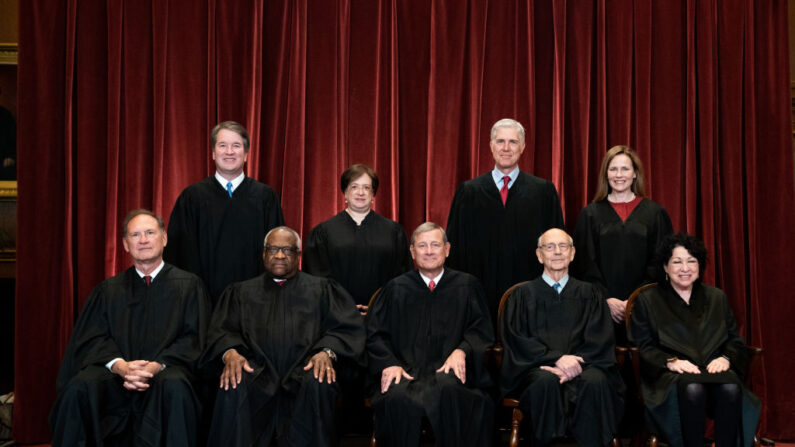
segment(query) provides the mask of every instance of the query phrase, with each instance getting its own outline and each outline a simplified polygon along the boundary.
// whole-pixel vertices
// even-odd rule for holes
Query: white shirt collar
[[[418,272],[427,287],[432,279],[436,285],[438,285],[440,280],[444,273],[444,268],[441,273],[437,276],[433,278],[430,278],[424,275],[418,270]]]
[[[504,174],[504,173],[499,170],[496,165],[492,171],[492,176],[494,181],[498,188],[502,188],[503,177],[506,175],[510,176],[509,189],[518,177],[519,171],[520,171],[518,166],[513,169],[509,174]]]
[[[542,278],[551,288],[554,285],[556,281],[555,281],[545,273],[542,274]],[[561,286],[561,291],[564,289],[569,279],[569,275],[567,273],[565,276],[558,281],[557,281]]]
[[[242,182],[245,178],[245,173],[241,173],[240,175],[231,181],[232,185],[232,191],[236,190],[236,189]],[[222,176],[216,171],[215,176],[216,180],[220,183],[222,187],[226,190],[227,186],[226,186],[229,181]]]
[[[151,272],[150,271],[149,275],[153,281],[155,278],[165,265],[164,261],[161,260],[161,264],[157,267]],[[142,272],[136,267],[135,269],[138,275],[142,278],[147,275]]]

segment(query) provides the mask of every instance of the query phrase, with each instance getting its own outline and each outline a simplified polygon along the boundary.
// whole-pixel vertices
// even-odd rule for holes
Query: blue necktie
[[[230,199],[232,196],[232,191],[233,193],[232,187],[233,185],[231,181],[226,184],[226,186]]]
[[[562,286],[561,285],[561,284],[557,282],[552,285],[553,289],[559,294],[560,294],[560,290]]]

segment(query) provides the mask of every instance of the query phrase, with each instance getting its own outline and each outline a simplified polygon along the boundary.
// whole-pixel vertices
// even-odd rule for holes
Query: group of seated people
[[[647,426],[673,446],[703,446],[705,414],[714,416],[716,446],[750,445],[759,416],[759,400],[742,385],[748,358],[725,294],[701,282],[707,253],[698,238],[672,232],[667,212],[642,195],[642,166],[632,150],[623,145],[609,150],[603,162],[597,199],[580,214],[574,239],[562,229],[558,197],[551,184],[518,171],[517,163],[524,147],[524,129],[514,120],[499,120],[492,130],[490,144],[496,171],[466,182],[457,190],[446,229],[425,221],[407,239],[400,225],[371,211],[379,178],[365,165],[351,165],[340,178],[347,209],[311,230],[305,249],[297,232],[286,226],[271,188],[242,176],[249,140],[242,126],[227,121],[214,128],[211,139],[218,174],[186,189],[174,208],[167,233],[162,218],[147,210],[132,210],[122,224],[122,243],[135,265],[95,287],[79,316],[58,373],[57,398],[50,415],[54,446],[337,446],[340,415],[353,417],[366,398],[374,416],[373,432],[379,446],[418,446],[424,423],[430,427],[436,446],[488,446],[495,443],[495,418],[501,397],[516,398],[524,417],[522,432],[526,442],[539,447],[569,435],[582,445],[607,445],[617,433],[629,394],[616,364],[615,342],[636,344],[642,364],[642,390]],[[535,218],[530,204],[558,207],[531,242],[507,245],[524,218]],[[256,275],[257,265],[241,265],[251,255],[229,260],[229,251],[265,227],[270,229],[257,244],[263,273]],[[490,240],[473,232],[472,221],[508,219],[517,227]],[[518,265],[529,272],[528,257],[540,270],[499,302],[509,280],[505,266]],[[639,294],[625,329],[627,295],[648,275],[659,284]],[[491,353],[496,345],[502,346],[501,362],[495,366]],[[495,248],[506,254],[498,259],[477,251]],[[255,214],[261,221],[254,226],[245,220]],[[224,232],[223,242],[207,229]],[[230,233],[221,223],[240,226]],[[223,206],[224,213],[212,213],[212,206]],[[194,246],[202,238],[213,246]]]

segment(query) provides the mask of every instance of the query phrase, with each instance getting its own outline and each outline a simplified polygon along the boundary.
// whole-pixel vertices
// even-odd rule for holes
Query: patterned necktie
[[[553,289],[559,294],[562,287],[560,283],[558,282],[557,282],[553,284]]]
[[[233,193],[232,187],[233,185],[231,181],[226,184],[226,187],[230,198],[232,197],[232,193]]]
[[[504,176],[503,179],[503,185],[501,189],[500,188],[500,193],[503,205],[505,205],[508,196],[509,188],[508,186],[510,181],[510,176]]]
[[[144,278],[146,284],[148,287],[151,283],[151,275],[145,275]]]
[[[431,292],[432,291],[434,290],[436,285],[434,281],[432,280],[430,280],[428,286]]]

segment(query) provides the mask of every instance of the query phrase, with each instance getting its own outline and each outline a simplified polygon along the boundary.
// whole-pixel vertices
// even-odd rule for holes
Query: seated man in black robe
[[[365,336],[362,318],[349,294],[333,280],[314,276],[298,271],[301,248],[300,238],[295,231],[286,227],[277,227],[266,234],[263,255],[266,272],[258,277],[230,285],[222,295],[213,314],[202,364],[220,373],[220,389],[217,393],[208,446],[268,446],[272,443],[281,446],[325,446],[335,444],[334,412],[337,394],[336,373],[333,362],[337,358],[360,359],[364,349]]]
[[[209,298],[199,277],[162,262],[162,252],[167,240],[163,220],[146,209],[130,212],[123,225],[123,247],[133,258],[134,266],[120,274],[105,280],[92,291],[78,320],[66,350],[57,380],[58,397],[50,415],[53,446],[100,445],[196,446],[200,405],[194,391],[194,366],[200,355],[210,315]]]
[[[420,440],[422,416],[427,416],[438,446],[490,446],[494,407],[492,400],[483,389],[492,383],[484,367],[483,354],[494,342],[493,331],[482,287],[475,277],[466,273],[444,268],[444,262],[450,251],[450,245],[442,228],[428,221],[418,227],[412,236],[410,250],[418,269],[399,276],[387,283],[375,300],[367,316],[367,342],[370,372],[381,385],[371,398],[376,417],[376,436],[380,446],[417,446]]]
[[[518,398],[525,418],[529,422],[536,445],[545,445],[555,438],[571,434],[582,446],[605,446],[614,435],[623,409],[622,395],[624,386],[616,370],[612,321],[604,298],[597,287],[568,276],[568,267],[575,253],[571,237],[560,229],[550,229],[539,238],[536,254],[544,269],[542,276],[516,289],[507,300],[500,320],[504,351],[501,386],[502,394]]]

